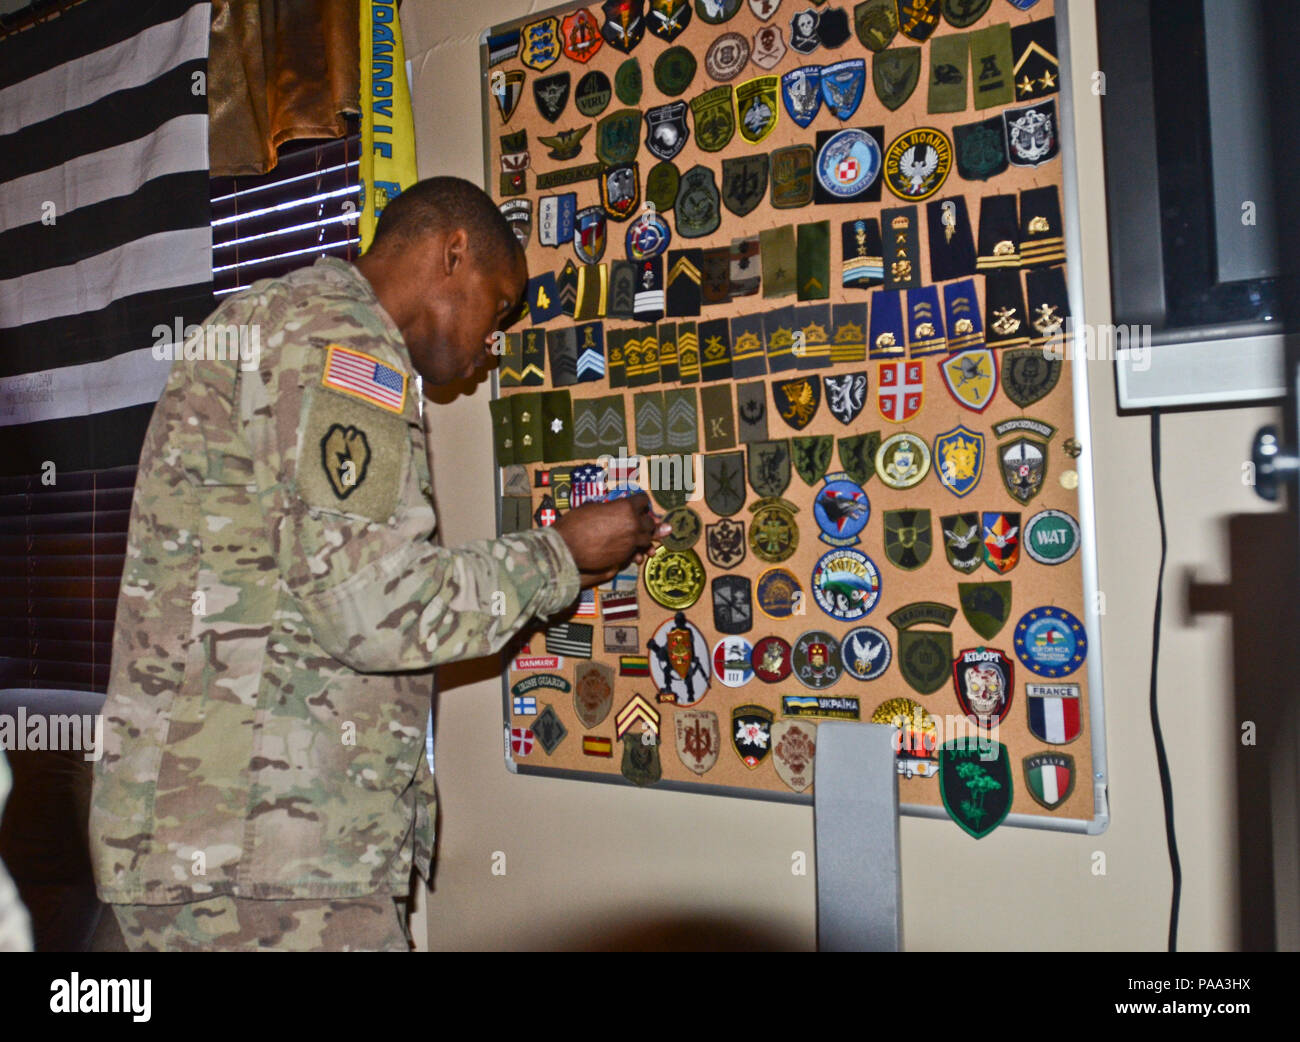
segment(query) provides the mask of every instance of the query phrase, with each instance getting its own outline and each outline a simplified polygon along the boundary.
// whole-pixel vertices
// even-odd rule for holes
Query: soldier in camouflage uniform
[[[440,177],[413,186],[386,206],[372,248],[355,266],[330,258],[230,297],[209,317],[208,328],[234,326],[259,333],[260,364],[242,369],[239,359],[177,360],[152,418],[140,459],[116,621],[103,754],[97,765],[89,830],[100,898],[113,904],[130,948],[356,948],[408,950],[394,898],[407,894],[412,864],[427,880],[432,853],[435,792],[424,750],[434,664],[493,653],[526,624],[571,605],[581,586],[605,580],[661,535],[644,497],[571,510],[555,526],[447,550],[433,543],[435,521],[416,374],[437,385],[472,376],[492,363],[491,337],[519,307],[528,278],[523,253],[494,204],[469,182]]]

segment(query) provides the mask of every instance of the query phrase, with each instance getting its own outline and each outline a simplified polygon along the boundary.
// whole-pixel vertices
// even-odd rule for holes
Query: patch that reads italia
[[[358,398],[391,412],[401,414],[404,410],[407,378],[406,374],[373,356],[332,344],[329,348],[322,378],[322,386],[343,394]]]

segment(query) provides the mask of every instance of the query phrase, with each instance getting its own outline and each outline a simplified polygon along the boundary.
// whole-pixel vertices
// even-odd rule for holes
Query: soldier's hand
[[[644,492],[626,498],[606,503],[589,503],[563,514],[554,526],[567,545],[581,574],[584,587],[607,581],[631,560],[641,561],[656,539],[668,533],[671,527],[660,523],[651,510],[649,498]]]

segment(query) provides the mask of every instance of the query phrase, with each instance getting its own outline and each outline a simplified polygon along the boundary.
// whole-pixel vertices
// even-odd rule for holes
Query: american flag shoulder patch
[[[358,398],[391,412],[400,414],[404,411],[407,377],[405,373],[375,357],[338,345],[329,345],[322,381],[323,386],[335,391]]]

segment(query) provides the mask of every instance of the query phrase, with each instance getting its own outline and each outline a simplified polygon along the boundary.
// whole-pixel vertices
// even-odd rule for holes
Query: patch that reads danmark
[[[331,343],[329,347],[321,385],[337,392],[363,400],[393,413],[400,414],[404,411],[407,382],[406,374],[375,357]]]

